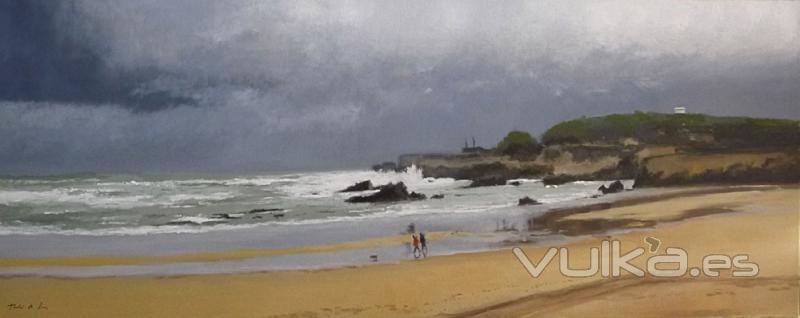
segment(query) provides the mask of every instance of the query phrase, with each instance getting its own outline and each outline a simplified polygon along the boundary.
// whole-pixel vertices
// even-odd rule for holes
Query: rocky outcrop
[[[538,205],[543,204],[527,196],[524,197],[519,199],[518,202],[518,206],[533,205]]]
[[[543,178],[544,185],[558,185],[575,181],[637,179],[636,186],[653,186],[707,183],[785,183],[798,182],[797,146],[800,139],[800,122],[791,120],[735,117],[720,117],[697,114],[679,114],[636,113],[582,118],[559,124],[551,128],[542,138],[547,146],[539,153],[521,157],[506,156],[494,149],[473,153],[445,154],[419,154],[403,155],[398,158],[398,169],[414,165],[421,169],[424,177],[472,180],[472,186],[487,186],[504,184],[508,179],[525,178]],[[733,149],[754,149],[751,153],[737,152]]]
[[[473,181],[472,186],[481,186],[504,185],[507,180],[522,178],[538,178],[550,172],[549,167],[538,163],[533,160],[519,160],[506,156],[498,155],[491,152],[484,152],[480,153],[448,154],[428,154],[404,155],[399,158],[400,169],[413,165],[422,170],[423,177],[442,178],[450,178]]]
[[[580,180],[577,176],[562,174],[557,175],[549,175],[542,178],[542,183],[546,186],[561,185],[563,184]]]
[[[476,187],[496,186],[505,185],[508,178],[503,176],[490,175],[474,179],[472,181],[467,187],[471,188]]]
[[[373,190],[374,188],[370,180],[366,180],[357,183],[348,187],[343,190],[339,191],[340,192],[358,192],[362,191]]]
[[[380,189],[378,192],[370,195],[362,196],[356,196],[346,199],[346,202],[353,203],[364,203],[387,202],[399,201],[416,200],[422,200],[426,198],[424,194],[413,192],[409,193],[404,183],[402,181],[397,183],[390,183],[379,187]]]
[[[598,191],[602,192],[604,194],[608,194],[621,192],[625,190],[625,188],[622,182],[618,180],[609,185],[608,187],[605,185],[601,185],[598,189]]]

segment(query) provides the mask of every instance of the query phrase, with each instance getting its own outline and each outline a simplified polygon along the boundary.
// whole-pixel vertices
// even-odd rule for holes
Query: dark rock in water
[[[519,181],[511,181],[513,182],[509,182],[508,185],[516,186],[520,186],[521,184],[521,182]]]
[[[519,199],[518,204],[519,206],[530,205],[538,205],[543,204],[527,196],[523,197],[524,198]]]
[[[272,216],[275,218],[281,218],[285,216],[285,214],[283,213],[272,213]]]
[[[242,217],[233,214],[227,213],[215,213],[210,216],[211,218],[226,219],[239,219]]]
[[[624,184],[619,180],[616,181],[615,181],[608,187],[609,191],[610,191],[613,193],[621,192],[625,190]]]
[[[253,209],[247,212],[250,214],[259,213],[274,212],[278,211],[282,211],[285,209],[279,208],[269,208],[263,209],[265,208],[262,208],[258,209]]]
[[[190,225],[200,225],[200,224],[195,222],[189,221],[170,221],[163,225],[175,226]]]
[[[395,162],[387,161],[382,163],[378,164],[372,166],[372,169],[377,172],[388,172],[397,171],[397,166]]]
[[[402,181],[397,183],[391,183],[379,187],[380,190],[376,193],[364,196],[356,196],[346,199],[346,202],[353,203],[386,202],[412,200],[424,200],[426,195],[414,192],[409,193],[404,183]]]
[[[365,180],[348,187],[346,189],[339,191],[342,192],[354,192],[365,191],[374,189],[374,188],[370,180]]]
[[[571,182],[578,181],[578,180],[575,176],[569,175],[560,174],[558,175],[552,175],[546,176],[542,179],[542,183],[546,186],[553,185],[560,185]]]
[[[507,180],[507,178],[503,176],[486,176],[474,179],[473,179],[471,184],[468,186],[469,188],[476,187],[492,186],[505,185]]]
[[[604,185],[600,185],[602,186],[597,189],[600,191],[604,194],[615,193],[621,192],[625,190],[624,186],[621,181],[617,180],[612,183],[607,187]]]
[[[431,199],[443,199],[444,197],[444,195],[442,194],[436,194],[432,196],[431,195]]]

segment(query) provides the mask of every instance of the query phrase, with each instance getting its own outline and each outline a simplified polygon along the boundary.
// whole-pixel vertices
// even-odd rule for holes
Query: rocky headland
[[[637,113],[575,119],[560,123],[547,130],[541,137],[541,142],[525,132],[512,132],[493,149],[466,148],[460,153],[412,154],[401,155],[395,164],[383,163],[375,168],[393,168],[401,170],[413,165],[420,169],[425,177],[465,179],[473,181],[472,186],[505,185],[508,180],[522,178],[542,178],[544,185],[555,185],[580,180],[603,180],[636,179],[636,187],[702,184],[800,183],[800,122],[794,120],[712,116],[700,114]]]

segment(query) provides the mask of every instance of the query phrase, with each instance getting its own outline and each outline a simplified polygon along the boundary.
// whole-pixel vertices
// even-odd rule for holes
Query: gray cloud
[[[792,2],[679,2],[657,3],[621,2],[503,2],[503,6],[485,2],[281,1],[259,2],[235,1],[127,1],[23,2],[27,5],[5,5],[0,16],[0,23],[27,35],[2,31],[2,70],[22,69],[22,77],[0,74],[0,133],[0,173],[44,173],[85,170],[120,171],[283,169],[355,166],[390,158],[404,152],[454,149],[469,135],[488,145],[512,128],[540,133],[555,122],[579,116],[638,110],[668,111],[676,104],[714,114],[797,118],[800,81],[799,5]],[[45,69],[36,66],[39,60],[54,67]],[[26,19],[15,18],[26,9]]]
[[[91,24],[73,1],[11,1],[0,4],[0,85],[0,99],[15,101],[45,101],[93,103],[117,103],[138,111],[150,111],[180,104],[188,104],[193,102],[190,98],[175,96],[168,91],[159,89],[145,90],[138,89],[140,83],[149,81],[160,74],[158,70],[147,66],[126,70],[117,70],[105,60],[106,49],[102,46],[91,43],[92,36],[101,36],[97,33],[100,26]]]

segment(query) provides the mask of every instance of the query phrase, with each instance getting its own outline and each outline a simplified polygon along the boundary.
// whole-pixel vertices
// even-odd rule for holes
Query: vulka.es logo
[[[534,278],[539,277],[544,270],[558,254],[559,269],[561,274],[568,277],[591,277],[600,272],[602,277],[619,277],[623,270],[638,277],[645,277],[645,271],[629,263],[646,252],[641,246],[623,254],[620,247],[620,242],[616,240],[602,240],[600,247],[592,247],[589,252],[590,263],[588,268],[575,269],[569,266],[570,253],[567,248],[549,248],[539,261],[535,263],[518,247],[513,247],[512,252],[523,266]],[[701,268],[688,268],[688,254],[684,249],[675,247],[667,247],[663,255],[655,255],[648,258],[646,264],[646,273],[654,277],[680,277],[688,274],[693,277],[704,275],[710,277],[720,277],[720,270],[732,269],[732,277],[752,277],[758,275],[759,269],[757,264],[749,261],[749,256],[745,254],[731,256],[719,254],[704,255]],[[649,244],[651,253],[656,253],[660,241],[654,238],[646,238],[645,242]],[[654,242],[658,242],[654,247]]]

